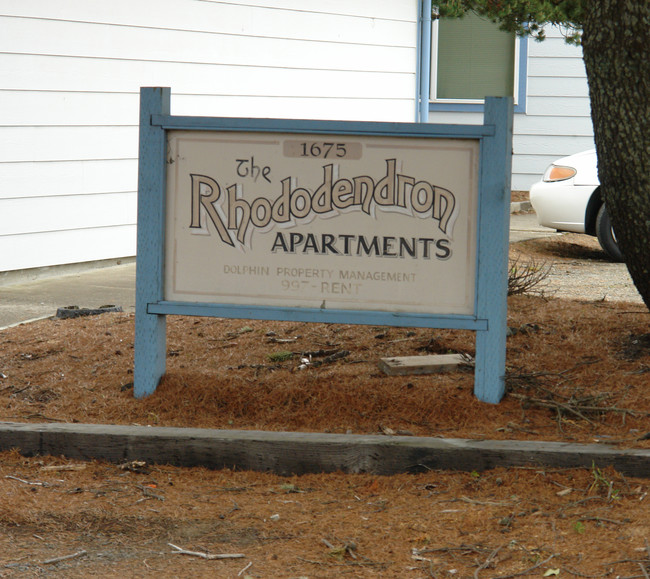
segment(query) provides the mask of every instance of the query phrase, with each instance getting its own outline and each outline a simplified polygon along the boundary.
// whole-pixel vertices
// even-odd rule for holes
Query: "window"
[[[517,40],[515,34],[499,30],[498,25],[487,19],[470,12],[462,18],[439,19],[433,23],[432,33],[431,82],[431,110],[482,110],[483,99],[487,96],[513,96],[515,100],[515,111],[523,112],[525,103],[526,39]]]

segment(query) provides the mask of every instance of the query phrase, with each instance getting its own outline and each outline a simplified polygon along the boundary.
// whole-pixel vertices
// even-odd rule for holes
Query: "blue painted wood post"
[[[134,364],[134,395],[138,399],[154,392],[166,368],[166,316],[148,313],[148,304],[163,300],[166,157],[166,135],[163,127],[151,125],[151,117],[155,114],[170,114],[170,88],[140,88],[140,134],[139,157],[138,213],[136,277],[135,359]]]
[[[498,404],[505,392],[505,382],[509,229],[510,209],[513,106],[511,97],[486,98],[484,118],[484,125],[494,125],[496,130],[494,137],[486,137],[482,140],[479,188],[477,295],[477,317],[488,319],[488,331],[478,331],[476,336],[475,395],[481,401]]]

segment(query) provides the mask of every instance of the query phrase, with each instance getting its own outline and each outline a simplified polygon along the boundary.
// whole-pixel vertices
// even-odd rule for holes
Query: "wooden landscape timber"
[[[582,444],[536,441],[505,441],[423,437],[259,431],[87,424],[33,424],[4,422],[0,424],[0,451],[16,449],[26,456],[43,455],[62,455],[74,459],[95,459],[118,463],[135,460],[186,467],[201,466],[213,469],[224,468],[270,472],[280,475],[337,472],[385,475],[425,472],[431,470],[481,471],[498,467],[531,466],[563,468],[604,468],[610,466],[625,475],[650,478],[650,449],[623,449],[597,444]]]

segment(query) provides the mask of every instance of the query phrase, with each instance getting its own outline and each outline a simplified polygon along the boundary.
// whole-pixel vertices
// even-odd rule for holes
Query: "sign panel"
[[[260,319],[476,330],[475,393],[480,400],[497,403],[504,394],[507,308],[508,219],[512,138],[512,98],[485,98],[484,125],[446,125],[188,117],[170,116],[170,88],[141,88],[134,389],[136,398],[153,393],[166,369],[166,315],[192,315]]]
[[[168,132],[164,300],[172,301],[350,310],[474,315],[475,305],[479,139],[427,139],[360,135],[348,136],[286,133],[173,131]]]

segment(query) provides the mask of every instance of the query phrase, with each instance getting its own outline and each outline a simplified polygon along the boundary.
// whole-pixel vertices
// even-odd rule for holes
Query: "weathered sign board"
[[[173,131],[168,135],[167,209],[165,261],[165,300],[328,309],[364,310],[473,315],[476,260],[475,244],[479,146],[477,141],[431,140],[369,136],[305,135],[223,132],[198,134],[188,131]]]
[[[499,402],[504,390],[511,116],[510,99],[488,99],[484,125],[440,125],[185,117],[169,116],[170,89],[142,89],[134,385],[137,398],[152,393],[165,370],[166,314],[471,329],[477,332],[475,393],[482,401]]]

